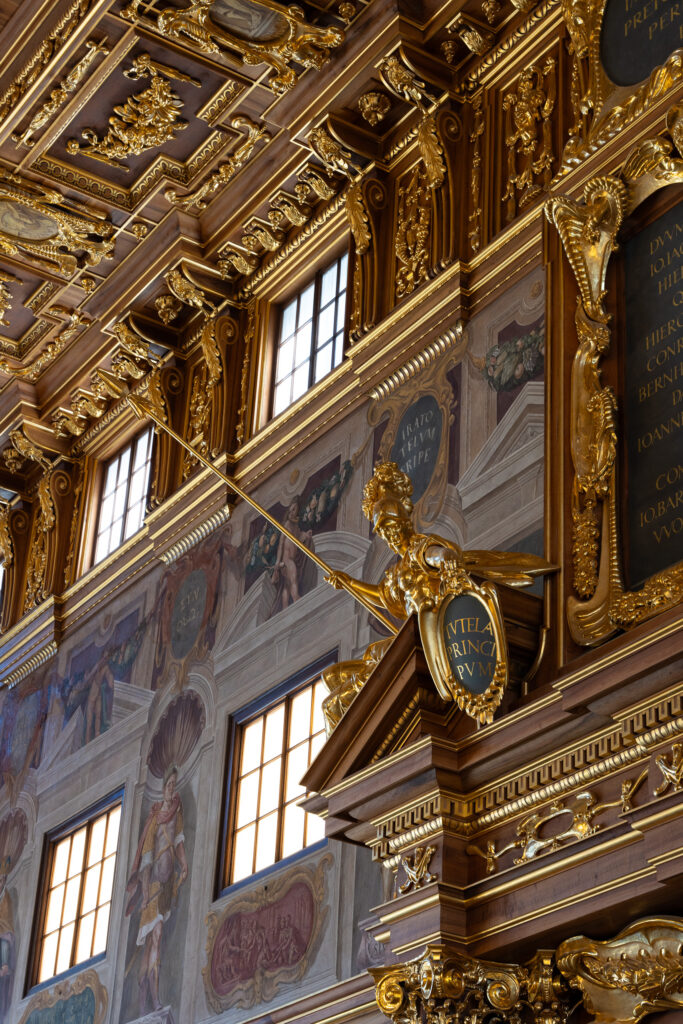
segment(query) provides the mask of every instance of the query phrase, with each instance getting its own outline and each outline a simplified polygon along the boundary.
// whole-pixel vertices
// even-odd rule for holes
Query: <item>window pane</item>
[[[45,934],[53,933],[61,924],[65,887],[62,883],[51,892],[49,898],[44,930]]]
[[[233,881],[238,881],[254,873],[252,869],[254,850],[254,845],[256,826],[252,824],[237,832],[235,838],[233,858]]]
[[[334,333],[335,313],[335,304],[330,304],[323,309],[318,319],[318,329],[317,344],[318,348],[322,347],[325,343],[331,339]]]
[[[71,843],[71,837],[67,838],[58,843],[55,850],[52,879],[52,884],[56,885],[66,879]]]
[[[296,311],[297,303],[296,299],[286,306],[283,311],[280,335],[281,340],[285,340],[293,334],[296,326]]]
[[[95,929],[95,935],[92,956],[96,955],[104,951],[106,947],[107,932],[110,909],[110,904],[108,903],[97,910]]]
[[[292,394],[291,392],[292,402],[302,396],[308,388],[309,366],[307,361],[302,367],[295,371],[292,380]]]
[[[242,743],[241,774],[245,774],[259,766],[261,762],[263,723],[263,718],[260,717],[245,728],[242,734]]]
[[[295,359],[294,363],[295,367],[299,367],[303,364],[309,362],[311,353],[312,324],[310,322],[298,330],[296,336],[296,342]]]
[[[81,920],[78,933],[76,953],[76,961],[78,962],[91,958],[92,940],[94,930],[95,918],[95,912],[93,911]]]
[[[299,784],[309,765],[309,743],[306,741],[289,752],[287,760],[287,774],[285,796],[286,801],[304,796],[305,789]]]
[[[103,862],[101,875],[99,899],[100,903],[104,903],[110,900],[113,887],[113,883],[115,866],[115,855],[112,855]]]
[[[320,302],[321,306],[326,305],[336,295],[337,289],[337,276],[338,264],[336,261],[328,270],[323,273],[321,284],[321,295]]]
[[[92,827],[87,862],[89,867],[102,858],[107,821],[107,817],[104,815],[95,821]]]
[[[291,804],[286,807],[284,817],[282,845],[282,851],[283,857],[294,853],[303,848],[304,830],[304,818],[305,812],[295,804]]]
[[[56,966],[56,972],[60,973],[68,969],[71,965],[71,958],[75,924],[72,922],[62,929],[60,935]]]
[[[44,941],[38,978],[39,983],[44,980],[53,976],[55,972],[55,961],[59,939],[59,933],[55,932],[47,937]]]
[[[70,856],[68,876],[70,878],[81,871],[83,864],[87,829],[83,827],[72,837],[71,856]]]
[[[267,764],[263,769],[260,800],[259,807],[259,814],[262,815],[266,814],[270,811],[277,809],[280,799],[280,785],[281,759],[279,758]]]
[[[100,875],[101,871],[100,864],[97,864],[86,872],[83,894],[82,911],[88,913],[97,907]]]
[[[283,703],[268,713],[266,721],[266,727],[264,747],[264,756],[266,760],[273,758],[282,752],[283,748],[283,733],[285,709],[285,704]]]
[[[314,379],[315,383],[320,380],[329,373],[332,367],[333,343],[330,342],[317,353],[316,359]]]
[[[259,771],[254,771],[240,781],[237,806],[236,826],[240,828],[244,825],[255,819],[257,815],[257,810],[260,775]]]
[[[81,876],[78,875],[68,881],[66,887],[62,919],[62,923],[66,924],[75,920],[78,913],[78,901],[81,883]]]
[[[106,840],[105,851],[106,856],[116,852],[117,846],[121,812],[120,805],[110,811],[108,817],[107,836]]]
[[[312,689],[309,687],[294,696],[291,706],[289,736],[289,747],[293,746],[302,740],[306,739],[310,736],[311,718],[311,707]]]
[[[284,411],[290,403],[290,383],[288,378],[285,385],[280,384],[276,386],[274,397],[273,411],[273,415],[279,415],[280,412]]]
[[[276,858],[277,826],[277,811],[260,820],[258,826],[255,870],[257,871],[274,863]]]
[[[306,321],[311,319],[313,314],[314,284],[311,284],[302,294],[300,299],[299,314],[298,322],[301,327]]]
[[[276,380],[280,381],[291,373],[294,366],[294,356],[295,344],[294,337],[290,337],[281,347],[278,354]]]

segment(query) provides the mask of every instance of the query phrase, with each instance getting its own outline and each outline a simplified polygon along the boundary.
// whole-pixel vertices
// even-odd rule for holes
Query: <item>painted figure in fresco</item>
[[[15,961],[15,940],[12,908],[9,894],[6,888],[7,879],[11,865],[7,857],[0,866],[0,1024],[9,1024],[9,1011],[11,1000]]]
[[[478,577],[517,587],[530,585],[537,575],[552,571],[553,567],[539,556],[514,552],[475,550],[464,550],[454,542],[433,534],[416,534],[412,522],[412,482],[394,461],[376,464],[373,476],[364,487],[362,509],[375,531],[399,558],[387,571],[381,583],[376,585],[353,579],[342,571],[332,571],[326,579],[339,590],[343,585],[362,595],[378,608],[385,609],[398,619],[403,620],[422,609],[435,608],[441,596],[441,581],[443,570],[454,567]],[[328,736],[334,728],[389,646],[392,637],[370,645],[361,659],[343,662],[324,670],[322,677],[330,692],[323,705]]]
[[[282,610],[299,599],[301,592],[304,573],[309,564],[308,558],[284,534],[280,534],[272,580],[278,588],[273,611]],[[290,504],[284,526],[308,547],[313,549],[312,529],[303,530],[300,525],[300,500],[296,497]]]
[[[159,993],[159,975],[163,926],[170,917],[177,902],[178,892],[188,877],[188,867],[184,845],[182,801],[176,790],[178,768],[172,764],[165,773],[163,785],[163,800],[153,804],[142,831],[127,885],[128,900],[126,910],[127,916],[139,908],[140,918],[136,943],[142,950],[142,961],[139,973],[139,1006],[141,1015],[161,1008]]]

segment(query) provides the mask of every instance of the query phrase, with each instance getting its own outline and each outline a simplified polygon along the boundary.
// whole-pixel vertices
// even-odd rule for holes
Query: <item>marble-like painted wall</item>
[[[221,840],[229,716],[328,653],[352,658],[377,636],[374,620],[348,597],[324,584],[321,572],[240,504],[228,522],[170,565],[154,564],[132,587],[122,587],[67,636],[55,657],[11,690],[0,690],[0,1024],[57,1020],[55,1008],[78,996],[79,1020],[186,1024],[206,1020],[239,1021],[321,990],[382,961],[383,949],[361,930],[381,898],[382,882],[366,851],[331,843],[218,895],[216,862]],[[377,457],[394,457],[412,473],[416,486],[415,516],[419,528],[451,537],[466,547],[519,547],[541,552],[543,519],[543,273],[539,269],[471,321],[456,358],[451,351],[383,399],[369,401],[260,485],[256,497],[332,566],[375,582],[390,563],[391,553],[372,534],[361,512],[362,489]],[[25,985],[45,834],[119,788],[125,793],[107,954],[61,981],[27,993]],[[73,988],[89,970],[94,999]]]

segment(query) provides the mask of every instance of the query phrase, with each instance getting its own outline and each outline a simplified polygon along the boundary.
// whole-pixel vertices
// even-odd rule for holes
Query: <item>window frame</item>
[[[240,759],[242,750],[241,735],[246,724],[251,720],[263,715],[279,703],[293,697],[308,686],[315,684],[323,670],[338,661],[338,651],[334,650],[301,669],[281,683],[230,715],[228,720],[223,791],[223,812],[217,869],[216,899],[228,892],[244,886],[263,876],[308,854],[328,841],[324,838],[280,859],[237,881],[230,881],[233,859]],[[283,804],[281,799],[278,803],[278,832],[277,847],[281,848],[282,816]],[[283,770],[281,778],[281,797],[285,774]]]
[[[38,979],[45,937],[43,933],[47,913],[51,878],[56,848],[60,841],[79,830],[85,824],[89,825],[83,857],[85,869],[81,871],[78,901],[79,907],[75,920],[71,959],[75,956],[78,936],[78,922],[85,916],[81,914],[88,849],[93,822],[118,806],[120,810],[119,825],[110,903],[110,909],[114,904],[122,836],[125,786],[105,796],[65,822],[44,833],[39,878],[38,896],[36,900],[31,931],[31,940],[27,969],[24,997],[34,991],[48,987],[70,975],[104,959],[107,955],[113,916],[110,910],[107,926],[107,936],[104,950],[84,960],[73,963],[64,970],[40,981]]]
[[[97,468],[96,495],[97,504],[95,510],[91,549],[91,568],[101,565],[137,533],[143,528],[146,515],[146,507],[151,493],[155,442],[154,429],[150,424],[125,440],[123,444],[101,461]],[[118,544],[98,559],[97,551],[101,518],[108,467],[123,454],[127,448],[131,448],[131,457],[126,483],[121,535]],[[138,445],[145,435],[150,435],[149,460],[149,475],[144,500],[145,511],[140,526],[128,537],[124,537],[127,517],[129,511],[128,504],[133,474],[134,456]]]
[[[349,284],[352,270],[352,254],[346,247],[321,265],[312,276],[308,277],[288,296],[278,299],[272,350],[272,365],[270,371],[270,384],[268,400],[268,419],[273,420],[285,413],[343,364],[348,347],[350,308],[349,298],[350,294]],[[281,334],[285,310],[293,300],[297,300],[297,314],[301,297],[311,284],[315,285],[312,306],[312,326],[309,359],[308,385],[305,391],[276,414],[274,410],[278,356],[282,340]],[[345,295],[345,304],[342,334],[342,353],[340,361],[332,366],[318,381],[314,380],[315,364],[317,354],[318,326],[321,311],[320,304],[323,276],[334,264],[338,264],[347,256],[346,279],[343,290]],[[332,301],[337,302],[339,297],[340,267],[337,276],[337,290]],[[330,342],[334,348],[335,331]]]

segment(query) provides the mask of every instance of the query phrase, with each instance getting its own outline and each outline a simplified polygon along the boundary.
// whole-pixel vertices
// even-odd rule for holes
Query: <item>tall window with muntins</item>
[[[324,838],[324,822],[317,816],[308,813],[296,805],[306,794],[300,780],[325,741],[322,701],[327,691],[322,681],[317,680],[274,704],[262,713],[244,722],[239,726],[233,771],[235,780],[234,815],[228,883],[236,882]]]
[[[47,862],[47,881],[43,902],[33,983],[40,983],[104,952],[106,948],[122,803],[117,803],[50,841]]]
[[[342,362],[343,355],[346,308],[346,291],[348,271],[348,255],[344,253],[283,307],[280,324],[276,363],[273,402],[273,416],[277,415],[299,398],[311,387]]]
[[[96,537],[94,563],[101,561],[141,528],[144,518],[150,480],[153,433],[151,427],[136,438],[105,465]]]

